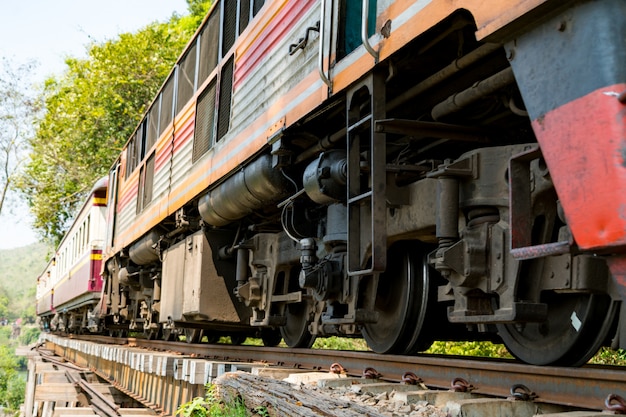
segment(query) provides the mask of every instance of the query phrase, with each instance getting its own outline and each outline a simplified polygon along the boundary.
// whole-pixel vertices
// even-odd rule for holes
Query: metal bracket
[[[289,55],[294,55],[297,51],[306,47],[309,41],[309,36],[310,32],[320,32],[320,21],[317,21],[315,25],[307,28],[304,38],[300,38],[297,44],[291,44],[289,47]]]

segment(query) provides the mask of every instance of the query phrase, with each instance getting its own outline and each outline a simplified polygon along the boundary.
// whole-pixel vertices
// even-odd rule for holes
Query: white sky
[[[0,55],[22,63],[32,60],[38,62],[38,69],[33,75],[33,82],[41,82],[48,76],[61,73],[64,69],[64,60],[66,56],[81,57],[86,56],[86,47],[93,41],[99,42],[114,39],[119,33],[132,32],[154,21],[167,21],[174,11],[181,15],[188,13],[186,0],[30,0],[24,1],[0,0]],[[30,218],[27,207],[4,207],[5,212],[0,217],[0,249],[20,247],[37,241],[36,235],[30,228]]]

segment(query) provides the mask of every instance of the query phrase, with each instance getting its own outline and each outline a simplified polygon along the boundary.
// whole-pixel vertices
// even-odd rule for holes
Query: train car
[[[96,182],[79,212],[42,273],[37,279],[36,294],[36,310],[42,329],[52,331],[75,333],[86,331],[98,332],[102,331],[100,324],[95,318],[95,313],[100,302],[102,289],[102,255],[105,233],[106,200],[108,176]]]
[[[494,2],[471,0],[217,0],[110,171],[104,275],[106,305],[100,313],[109,326],[169,338],[184,334],[189,342],[226,333],[237,339],[259,332],[270,345],[281,339],[290,347],[310,347],[315,337],[334,335],[363,337],[375,352],[409,354],[425,350],[435,340],[501,340],[515,357],[533,364],[581,365],[605,344],[626,348],[626,315],[620,307],[626,296],[626,242],[624,141],[626,122],[626,3],[620,0],[505,0]]]

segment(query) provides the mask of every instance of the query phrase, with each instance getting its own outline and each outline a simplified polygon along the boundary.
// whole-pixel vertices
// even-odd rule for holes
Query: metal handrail
[[[319,74],[323,82],[330,88],[332,88],[332,83],[331,81],[324,71],[324,43],[326,27],[326,21],[325,17],[326,13],[326,0],[321,0],[320,22],[319,37],[319,47],[318,68]]]
[[[369,32],[368,22],[369,10],[369,0],[363,0],[362,5],[362,13],[361,38],[363,45],[368,52],[375,58],[376,62],[378,62],[379,56],[379,52],[374,49],[369,42],[368,32]]]

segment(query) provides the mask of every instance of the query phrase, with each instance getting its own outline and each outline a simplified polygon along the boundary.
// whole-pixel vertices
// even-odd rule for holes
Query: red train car
[[[106,197],[108,178],[103,178],[95,184],[88,197],[71,226],[41,275],[37,279],[36,297],[37,301],[37,312],[43,328],[54,331],[79,332],[87,329],[98,332],[98,323],[93,320],[94,308],[100,300],[102,289],[101,271],[102,267],[102,253],[105,230]]]

